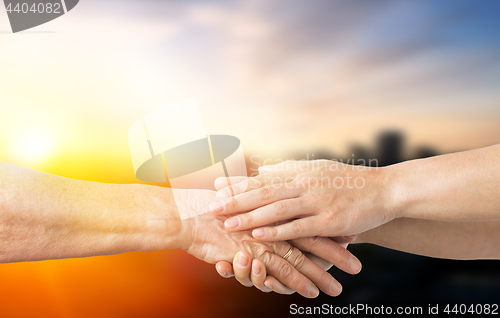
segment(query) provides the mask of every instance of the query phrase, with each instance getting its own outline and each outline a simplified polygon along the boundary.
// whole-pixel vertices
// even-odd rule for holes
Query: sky
[[[0,154],[4,161],[74,177],[88,176],[87,161],[94,168],[100,162],[119,162],[111,173],[117,178],[125,172],[131,173],[126,130],[136,119],[162,106],[191,97],[197,98],[207,132],[231,134],[241,138],[246,154],[283,159],[292,152],[308,152],[323,149],[345,154],[352,142],[370,144],[380,129],[400,129],[407,132],[409,145],[430,144],[445,151],[477,147],[498,142],[500,58],[499,5],[494,2],[447,1],[437,3],[432,1],[210,1],[106,1],[88,0],[80,2],[78,9],[52,22],[20,34],[11,34],[5,11],[0,11],[0,139],[3,145]]]
[[[119,183],[136,183],[128,146],[128,128],[140,117],[168,104],[193,97],[197,99],[207,134],[231,134],[240,138],[246,155],[285,159],[292,154],[326,150],[338,154],[347,154],[352,143],[372,145],[376,134],[383,129],[398,129],[406,132],[409,148],[427,144],[443,152],[486,146],[500,142],[500,1],[402,1],[264,0],[232,1],[81,0],[77,7],[62,17],[34,29],[12,35],[5,10],[0,9],[0,160],[22,166],[77,179]],[[18,313],[21,308],[27,316],[43,312],[52,317],[104,316],[184,312],[216,314],[229,308],[251,308],[252,302],[228,304],[221,300],[244,292],[235,282],[222,281],[211,267],[178,252],[166,251],[62,261],[3,265],[0,272],[2,306],[0,314]],[[24,305],[28,300],[33,308]]]

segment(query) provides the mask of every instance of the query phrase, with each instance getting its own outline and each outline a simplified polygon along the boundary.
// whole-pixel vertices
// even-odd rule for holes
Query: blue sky
[[[70,13],[30,32],[19,34],[0,33],[0,108],[3,115],[0,119],[0,134],[7,145],[22,127],[36,127],[55,136],[54,147],[68,154],[88,148],[128,157],[126,130],[137,118],[167,104],[192,97],[198,99],[207,132],[231,134],[240,137],[247,152],[273,157],[323,148],[344,154],[352,142],[371,144],[374,135],[383,128],[407,130],[410,145],[429,144],[446,151],[482,146],[500,141],[500,89],[500,3],[496,1],[407,1],[258,0],[234,1],[84,0]],[[0,31],[10,29],[5,12],[0,11]],[[0,152],[8,160],[16,160],[6,145]]]

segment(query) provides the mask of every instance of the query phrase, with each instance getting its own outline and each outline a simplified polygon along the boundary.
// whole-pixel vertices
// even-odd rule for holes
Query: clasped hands
[[[326,271],[333,265],[350,274],[357,274],[361,269],[361,262],[346,249],[349,243],[354,241],[359,234],[392,220],[391,209],[384,205],[383,190],[384,180],[377,168],[351,166],[325,160],[304,162],[291,161],[272,166],[264,166],[259,169],[260,175],[252,178],[238,177],[217,179],[215,185],[217,189],[217,200],[211,204],[212,212],[220,221],[225,220],[218,229],[226,231],[230,235],[238,235],[248,245],[234,257],[232,267],[228,260],[218,262],[216,268],[223,277],[234,277],[245,286],[254,286],[265,292],[273,291],[284,294],[290,294],[296,291],[305,297],[314,298],[319,294],[316,286],[327,294],[333,296],[339,295],[342,289],[341,285]]]

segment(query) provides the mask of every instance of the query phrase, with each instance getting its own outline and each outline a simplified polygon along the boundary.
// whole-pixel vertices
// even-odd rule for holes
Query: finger
[[[275,277],[271,276],[267,276],[265,280],[264,284],[273,291],[279,294],[281,294],[290,295],[295,293],[295,290],[292,289],[284,285],[278,281]]]
[[[272,289],[266,286],[264,283],[265,280],[267,275],[265,265],[262,261],[258,259],[254,259],[252,262],[251,275],[251,280],[255,287],[262,291],[267,293],[272,291]]]
[[[335,279],[327,272],[314,263],[310,260],[297,248],[293,248],[292,252],[287,260],[293,267],[304,275],[309,279],[320,289],[327,294],[331,296],[337,296],[342,292],[342,287],[339,282]]]
[[[345,244],[346,243],[351,243],[356,240],[356,235],[351,235],[349,236],[342,236],[332,237],[331,239],[336,242],[339,243]]]
[[[216,190],[219,190],[226,187],[237,184],[246,180],[250,178],[249,177],[243,176],[240,176],[236,177],[221,177],[216,179],[214,183]]]
[[[283,284],[291,289],[296,291],[303,296],[307,298],[314,298],[319,295],[319,291],[315,285],[288,262],[276,254],[269,252],[265,252],[262,261],[265,263],[268,274],[273,276]]]
[[[277,281],[274,277],[270,276],[266,276],[266,269],[264,264],[262,261],[255,259],[257,260],[253,260],[252,267],[251,279],[255,287],[262,291],[267,293],[273,291],[282,294],[292,294],[296,292],[288,288]],[[229,278],[234,276],[233,267],[229,262],[221,261],[216,264],[216,269],[219,274],[224,278]],[[266,281],[270,281],[269,285],[274,287],[274,290],[266,285]],[[313,254],[311,257],[315,257]]]
[[[315,255],[308,252],[304,252],[303,250],[304,255],[314,263],[321,268],[326,271],[327,271],[334,265],[329,262]]]
[[[343,247],[329,238],[319,237],[309,237],[307,238],[297,239],[290,242],[300,250],[309,252],[323,259],[332,264],[341,270],[351,274],[356,274],[360,272],[362,266],[360,261],[351,253]]]
[[[279,172],[270,173],[263,175],[258,175],[258,176],[245,179],[241,179],[240,182],[232,182],[232,178],[230,178],[231,183],[232,184],[217,190],[216,196],[221,199],[240,194],[253,190],[258,189],[267,185],[274,185],[280,183],[290,182],[294,180],[295,174],[288,171],[277,171]],[[218,181],[220,179],[226,179],[226,183],[228,178],[218,178],[215,182],[223,185],[224,180]]]
[[[316,236],[321,235],[318,229],[318,219],[314,216],[302,218],[286,223],[277,226],[269,227],[264,227],[255,229],[251,232],[254,238],[262,241],[284,241],[296,239],[306,237],[312,237]]]
[[[233,264],[233,268],[235,277],[243,286],[252,288],[253,284],[250,278],[251,264],[251,257],[249,253],[245,251],[239,251],[235,256]]]
[[[253,210],[262,206],[282,200],[294,198],[298,197],[302,193],[303,189],[299,188],[294,183],[291,182],[282,184],[278,187],[271,185],[267,186],[241,194],[235,197],[230,197],[214,201],[209,205],[214,214],[220,215],[224,215]]]
[[[223,261],[221,261],[216,264],[216,269],[220,276],[221,276],[224,278],[229,278],[234,276],[233,267],[229,262]]]
[[[275,222],[284,221],[307,215],[307,213],[314,208],[309,204],[305,204],[303,199],[299,198],[295,198],[293,199],[281,200],[257,209],[251,212],[232,217],[226,220],[224,224],[227,230],[239,231],[263,226],[275,223]]]

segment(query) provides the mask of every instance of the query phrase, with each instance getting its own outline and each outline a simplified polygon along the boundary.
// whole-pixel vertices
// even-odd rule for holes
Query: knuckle
[[[317,205],[318,203],[316,197],[306,192],[307,193],[301,193],[300,197],[296,199],[301,206],[301,207],[306,208],[311,211],[311,214],[318,210]]]
[[[295,268],[300,271],[307,263],[307,257],[302,253],[300,253],[296,258],[294,261],[293,266]]]
[[[236,197],[232,197],[230,203],[231,208],[235,210],[239,210],[238,209],[240,205],[240,199]]]
[[[286,262],[282,264],[281,264],[279,268],[279,272],[281,276],[281,279],[286,285],[285,281],[288,281],[292,279],[293,277],[294,272],[292,267],[290,263]]]
[[[239,216],[241,220],[241,225],[247,225],[252,224],[253,220],[253,217],[251,213],[246,213],[248,214],[241,215]]]
[[[244,190],[258,188],[260,186],[260,182],[257,174],[257,176],[249,178],[244,184],[245,187],[246,185],[246,189]]]
[[[274,211],[276,215],[282,215],[286,213],[289,206],[289,204],[285,201],[279,201],[275,203],[274,204]]]
[[[297,220],[297,221],[292,222],[292,229],[295,234],[301,234],[304,230],[304,226],[302,222],[299,221],[301,220]]]
[[[267,184],[270,180],[271,176],[271,174],[267,173],[265,174],[261,174],[254,178],[257,183],[258,187],[260,187]]]
[[[240,194],[246,192],[250,187],[251,183],[252,182],[247,179],[247,180],[242,181],[236,185],[234,186],[233,195],[235,195]]]
[[[324,217],[324,222],[325,220],[326,224],[331,224],[335,222],[336,220],[337,215],[336,210],[330,208],[326,210],[323,217]]]
[[[268,229],[268,234],[269,238],[274,239],[275,239],[283,234],[283,228],[280,226],[275,226],[277,227],[272,227]]]
[[[266,201],[270,199],[273,193],[273,191],[272,187],[267,186],[262,188],[259,191],[259,195],[260,199]]]
[[[254,258],[259,259],[265,263],[265,264],[269,263],[269,262],[271,258],[271,252],[267,246],[262,244],[251,244],[250,246],[250,250]]]
[[[323,242],[323,238],[319,236],[313,236],[315,237],[311,237],[307,238],[307,242],[310,247],[316,247],[320,246]]]

